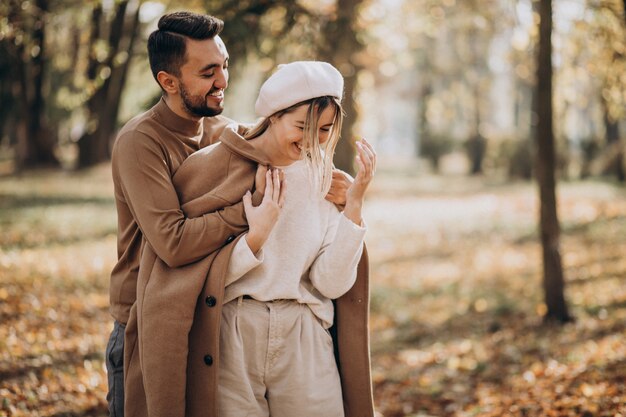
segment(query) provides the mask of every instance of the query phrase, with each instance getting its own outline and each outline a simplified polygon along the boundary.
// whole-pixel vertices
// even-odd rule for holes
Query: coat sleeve
[[[172,183],[171,174],[166,164],[162,148],[154,141],[143,133],[133,132],[120,137],[114,149],[112,161],[114,168],[119,174],[123,197],[145,238],[157,255],[170,267],[177,267],[193,262],[222,247],[229,236],[241,233],[246,227],[242,207],[233,209],[234,215],[222,212],[208,213],[195,218],[186,218],[181,208],[176,191]]]

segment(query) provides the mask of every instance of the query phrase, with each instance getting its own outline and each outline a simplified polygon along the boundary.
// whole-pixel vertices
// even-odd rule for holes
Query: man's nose
[[[217,72],[216,77],[216,79],[214,85],[217,88],[226,89],[228,85],[228,72],[223,69],[221,69]]]

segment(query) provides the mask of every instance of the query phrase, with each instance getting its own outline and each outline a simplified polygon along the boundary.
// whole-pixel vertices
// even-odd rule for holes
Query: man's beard
[[[212,117],[221,114],[224,108],[212,108],[207,105],[206,98],[198,95],[189,95],[183,83],[181,81],[180,86],[180,92],[184,108],[190,115],[198,117]]]

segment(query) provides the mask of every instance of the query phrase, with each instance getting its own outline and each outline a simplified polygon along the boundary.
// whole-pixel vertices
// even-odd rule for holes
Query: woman
[[[221,322],[219,392],[220,416],[343,416],[342,390],[329,329],[333,324],[334,309],[331,301],[346,293],[355,282],[357,265],[361,257],[365,230],[362,224],[361,211],[365,191],[373,175],[376,154],[366,141],[357,142],[359,172],[348,192],[343,213],[324,198],[329,188],[333,153],[338,140],[343,118],[340,102],[344,82],[339,72],[329,64],[320,62],[295,62],[280,67],[261,87],[255,111],[265,118],[247,134],[248,144],[266,155],[271,166],[279,168],[284,174],[286,190],[274,170],[273,186],[265,194],[277,202],[275,213],[264,211],[265,218],[257,218],[248,197],[243,198],[251,229],[233,248],[226,277],[226,288]]]
[[[319,415],[374,416],[369,363],[367,257],[364,250],[361,211],[365,191],[375,169],[375,153],[365,141],[357,145],[359,172],[348,192],[343,214],[322,198],[329,185],[330,163],[341,125],[342,76],[330,65],[318,62],[297,62],[282,67],[263,85],[255,109],[266,119],[244,139],[234,130],[226,130],[218,143],[195,153],[182,164],[173,179],[186,215],[192,218],[212,211],[223,212],[226,224],[237,214],[223,209],[243,199],[250,230],[243,235],[230,237],[221,250],[189,266],[171,269],[145,245],[139,271],[137,303],[133,307],[126,335],[129,340],[125,352],[126,415],[139,416]],[[279,321],[286,327],[300,326],[294,334],[304,336],[299,340],[266,325],[266,335],[256,333],[260,326],[254,319]],[[267,363],[250,361],[263,345],[270,349]],[[258,164],[272,166],[264,178],[255,178]],[[266,192],[245,193],[256,184]],[[281,182],[278,166],[284,171],[286,187]],[[254,370],[269,370],[261,377]]]

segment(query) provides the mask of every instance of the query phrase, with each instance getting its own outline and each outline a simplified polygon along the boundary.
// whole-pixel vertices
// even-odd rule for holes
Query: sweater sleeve
[[[186,218],[180,206],[179,200],[171,179],[171,173],[165,161],[164,150],[151,138],[139,132],[130,132],[118,139],[112,155],[113,172],[117,173],[123,197],[146,240],[162,260],[170,267],[178,267],[198,260],[224,245],[229,237],[241,233],[246,229],[245,216],[228,215],[232,212],[243,212],[242,203],[224,208],[224,210],[206,214],[196,218]]]
[[[264,259],[263,249],[260,249],[258,253],[255,255],[250,248],[244,235],[236,244],[230,257],[225,280],[225,285],[228,286],[262,263]]]
[[[364,236],[366,231],[365,225],[361,226],[355,224],[332,206],[333,213],[326,232],[321,250],[311,267],[310,274],[310,279],[314,286],[321,294],[330,299],[336,299],[343,295],[353,286],[356,279],[357,268],[363,249]]]

